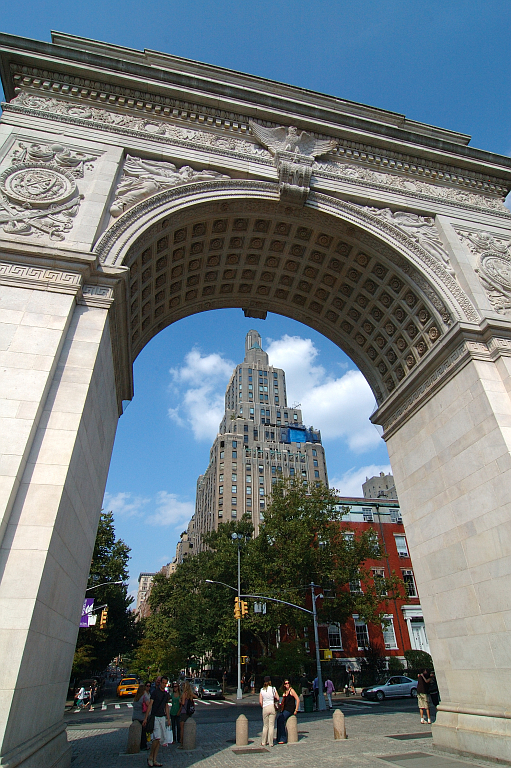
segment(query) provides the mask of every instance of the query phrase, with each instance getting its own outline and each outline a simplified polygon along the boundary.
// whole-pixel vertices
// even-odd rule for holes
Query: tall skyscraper
[[[194,551],[200,551],[203,547],[202,538],[205,533],[215,529],[225,520],[240,519],[246,513],[250,514],[257,536],[272,487],[279,478],[296,477],[308,482],[328,484],[326,462],[319,430],[304,425],[298,403],[288,408],[286,391],[285,372],[270,365],[267,353],[262,349],[260,334],[252,329],[246,336],[244,361],[235,368],[226,390],[225,399],[225,413],[210,452],[210,461],[205,473],[198,478],[195,515],[188,530],[194,540]]]

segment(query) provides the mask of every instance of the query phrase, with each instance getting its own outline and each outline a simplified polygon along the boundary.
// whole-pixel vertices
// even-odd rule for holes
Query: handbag
[[[174,740],[172,726],[167,725],[165,731],[166,732],[165,741],[167,746],[172,744]]]
[[[148,709],[148,705],[146,701],[144,700],[142,703],[142,711],[143,713],[147,712]]]
[[[277,701],[275,698],[277,695],[276,689],[274,688],[273,687],[274,703],[275,712],[277,715],[280,711],[280,704],[277,698]]]

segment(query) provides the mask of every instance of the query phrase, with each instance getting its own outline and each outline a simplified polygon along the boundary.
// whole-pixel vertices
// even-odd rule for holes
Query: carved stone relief
[[[156,141],[192,148],[205,146],[215,153],[245,158],[249,155],[260,164],[269,165],[273,162],[270,150],[238,133],[248,132],[249,126],[235,121],[199,115],[193,111],[154,107],[155,114],[144,115],[132,114],[125,109],[143,109],[145,105],[121,95],[115,95],[116,111],[82,102],[74,102],[41,94],[34,94],[22,90],[4,109],[23,113],[44,112],[49,119],[62,120],[79,124],[93,123],[96,128],[129,135],[144,135]],[[428,166],[425,162],[401,153],[391,152],[388,157],[370,147],[342,139],[337,149],[330,147],[330,158],[313,162],[311,183],[314,187],[314,178],[346,179],[354,183],[379,189],[392,189],[415,199],[454,202],[458,207],[491,210],[500,216],[508,217],[510,212],[502,203],[507,191],[496,179],[478,178],[456,168]],[[390,172],[370,169],[363,164],[371,162],[379,164]],[[182,126],[171,123],[169,117],[182,121]],[[205,131],[192,127],[195,123],[203,124]],[[302,133],[297,133],[298,145],[302,147]],[[349,163],[348,159],[360,161],[360,165]],[[314,141],[334,141],[312,137]]]
[[[259,142],[268,149],[275,159],[275,163],[279,172],[279,189],[281,201],[304,205],[309,192],[313,166],[315,158],[335,150],[338,142],[334,139],[318,139],[304,131],[299,132],[295,126],[271,128],[266,127],[250,121],[250,127]]]
[[[511,315],[511,241],[503,238],[496,237],[485,231],[469,232],[462,230],[455,230],[461,240],[478,258],[478,266],[475,270],[494,310],[499,313],[507,316]]]
[[[366,207],[363,209],[374,215],[385,219],[409,236],[412,240],[420,245],[432,256],[439,261],[450,274],[455,276],[447,253],[436,229],[434,219],[430,217],[424,217],[411,213],[399,211],[393,213],[389,208],[381,209],[370,207]]]
[[[502,198],[482,194],[455,188],[404,177],[398,174],[388,173],[378,171],[345,163],[328,160],[315,163],[313,168],[315,172],[321,171],[331,176],[378,186],[378,187],[391,188],[416,196],[439,198],[446,201],[452,201],[458,204],[480,207],[508,215],[511,213],[505,205]]]
[[[227,175],[208,170],[194,171],[190,166],[184,166],[179,169],[172,163],[146,160],[128,155],[124,164],[123,175],[118,185],[110,212],[113,217],[118,217],[127,209],[162,190],[200,181],[211,181],[215,179],[229,179]]]
[[[11,156],[12,164],[0,176],[0,225],[5,233],[27,236],[48,236],[52,240],[61,241],[72,227],[73,219],[76,215],[83,195],[79,194],[76,179],[83,177],[85,170],[91,170],[96,157],[79,151],[72,151],[60,144],[48,145],[32,143],[28,145],[19,141]]]

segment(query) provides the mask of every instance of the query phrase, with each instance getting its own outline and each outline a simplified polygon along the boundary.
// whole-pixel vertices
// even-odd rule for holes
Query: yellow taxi
[[[137,678],[133,677],[127,677],[121,679],[117,687],[117,696],[120,698],[127,696],[133,696],[137,691],[140,683]]]

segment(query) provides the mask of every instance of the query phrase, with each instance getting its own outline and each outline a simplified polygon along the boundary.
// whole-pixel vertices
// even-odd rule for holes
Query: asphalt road
[[[129,725],[132,719],[132,698],[121,700],[117,698],[114,685],[110,684],[106,686],[102,694],[95,703],[92,711],[86,710],[78,710],[74,707],[66,709],[65,718],[69,728],[84,730],[94,728],[116,728]],[[203,722],[209,724],[233,722],[242,713],[251,721],[258,721],[262,718],[257,696],[246,695],[241,702],[233,701],[229,696],[223,700],[196,700],[195,718],[198,723]],[[412,698],[389,699],[380,702],[368,702],[358,697],[346,697],[340,695],[333,700],[335,708],[341,708],[346,718],[367,714],[372,715],[417,712],[417,700]],[[307,721],[331,717],[331,712],[299,713],[299,721]]]

